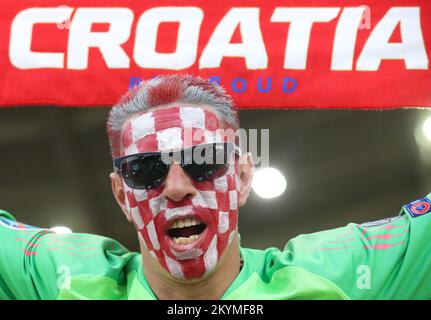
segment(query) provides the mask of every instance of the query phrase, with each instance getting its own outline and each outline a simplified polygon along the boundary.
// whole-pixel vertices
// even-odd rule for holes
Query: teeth
[[[188,237],[182,237],[174,238],[174,242],[177,244],[184,245],[190,244],[191,243],[199,238],[199,235],[192,235]]]
[[[170,228],[171,229],[187,227],[197,225],[201,223],[202,222],[200,222],[194,218],[188,218],[186,219],[178,220],[174,221]]]

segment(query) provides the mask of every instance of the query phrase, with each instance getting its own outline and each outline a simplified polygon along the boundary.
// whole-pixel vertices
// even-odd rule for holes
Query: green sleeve
[[[403,207],[399,215],[395,217],[362,224],[351,223],[344,227],[307,235],[302,235],[288,242],[284,250],[290,262],[330,281],[343,291],[351,299],[431,299],[431,242],[429,238],[431,227],[431,194],[424,198],[416,201]]]
[[[62,292],[70,287],[71,279],[89,276],[99,279],[111,279],[120,285],[126,281],[124,269],[132,255],[117,242],[111,239],[95,235],[74,233],[68,234],[57,234],[47,229],[36,228],[16,222],[12,216],[6,212],[0,210],[0,299],[57,299]]]

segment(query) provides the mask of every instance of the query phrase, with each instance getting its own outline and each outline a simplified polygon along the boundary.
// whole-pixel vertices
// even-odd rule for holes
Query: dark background
[[[282,196],[272,199],[262,199],[252,192],[249,202],[240,210],[240,232],[243,246],[259,248],[274,246],[282,248],[287,241],[297,235],[342,226],[350,222],[360,223],[397,215],[402,205],[426,195],[431,189],[429,157],[431,144],[421,136],[421,124],[431,114],[428,110],[405,109],[382,111],[324,110],[253,110],[241,111],[241,127],[246,128],[270,128],[270,165],[278,169],[287,177],[287,189]],[[76,232],[96,233],[117,239],[131,250],[139,250],[132,225],[128,223],[118,207],[111,193],[109,175],[112,167],[105,129],[108,108],[91,108],[19,107],[0,110],[0,208],[11,212],[18,221],[42,227],[67,226]]]

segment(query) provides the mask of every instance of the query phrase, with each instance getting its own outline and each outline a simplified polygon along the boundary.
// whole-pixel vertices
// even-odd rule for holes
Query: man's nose
[[[190,198],[196,195],[197,191],[195,187],[194,182],[184,171],[180,165],[176,163],[172,163],[165,181],[164,189],[161,195],[175,202],[179,202],[185,199]]]

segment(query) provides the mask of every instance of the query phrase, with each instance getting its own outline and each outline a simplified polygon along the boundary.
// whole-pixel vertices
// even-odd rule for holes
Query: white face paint
[[[203,110],[199,108],[193,107],[184,107],[180,109],[180,116],[185,128],[190,128],[205,129],[205,114]]]
[[[133,138],[133,141],[137,141],[148,135],[157,133],[155,131],[155,125],[154,118],[152,114],[153,113],[146,113],[141,115],[132,121],[131,126],[132,124],[132,129],[131,133]]]
[[[154,223],[155,222],[151,221],[150,222],[147,226],[147,231],[153,247],[155,250],[159,250],[160,249],[160,245],[159,244],[158,239],[154,225]]]
[[[163,130],[156,133],[158,142],[158,150],[161,151],[168,151],[181,149],[183,145],[182,138],[182,129],[180,128],[170,128]]]
[[[165,261],[166,261],[169,272],[175,277],[181,279],[185,278],[184,277],[184,275],[182,271],[181,266],[176,260],[172,259],[165,253],[164,252]]]
[[[235,210],[237,207],[237,200],[238,194],[236,190],[231,190],[233,191],[229,191],[229,198],[230,206],[230,210]]]
[[[213,191],[199,191],[200,194],[208,208],[213,209],[217,209],[218,206],[216,197],[216,193]]]
[[[130,210],[131,212],[132,218],[134,222],[138,228],[140,230],[141,230],[145,227],[144,226],[139,210],[139,208],[137,207],[135,207]]]
[[[214,268],[218,260],[217,243],[217,235],[214,235],[214,236],[205,254],[204,259],[205,267],[207,271],[208,272]]]
[[[192,206],[183,206],[185,207],[170,208],[166,209],[165,214],[165,216],[167,220],[171,220],[186,216],[191,214],[193,210]]]
[[[226,176],[222,176],[222,177],[215,179],[214,182],[215,187],[216,191],[227,191],[228,187],[227,180]]]
[[[225,212],[221,211],[219,213],[219,223],[218,227],[219,233],[225,233],[229,228],[229,212]]]
[[[166,210],[167,206],[167,202],[166,198],[165,198],[160,195],[157,195],[159,196],[149,199],[149,203],[151,211],[152,211],[153,215],[157,215],[160,211]]]
[[[208,207],[205,201],[200,192],[198,192],[191,200],[194,206],[196,207],[200,207],[204,208]]]
[[[178,252],[172,249],[171,250],[172,254],[178,259],[176,260],[182,260],[195,259],[202,255],[203,254],[203,250],[199,248],[196,248],[186,252]]]
[[[142,190],[134,189],[133,192],[135,197],[138,202],[144,201],[148,199],[148,194],[146,190]]]

